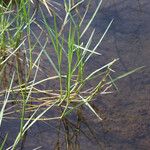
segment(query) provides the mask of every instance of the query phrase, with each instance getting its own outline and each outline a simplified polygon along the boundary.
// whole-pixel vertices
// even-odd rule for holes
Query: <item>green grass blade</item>
[[[128,75],[133,74],[133,73],[138,71],[144,68],[146,66],[141,66],[143,67],[139,67],[130,71],[123,74],[119,76],[114,79],[110,79],[112,80],[106,83],[107,84],[111,84],[117,81],[118,80],[128,76]]]

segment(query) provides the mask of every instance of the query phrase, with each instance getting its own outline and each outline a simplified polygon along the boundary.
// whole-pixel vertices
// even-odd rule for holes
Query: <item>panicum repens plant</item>
[[[0,109],[0,128],[5,119],[16,119],[20,120],[20,128],[13,143],[7,150],[14,150],[22,140],[29,128],[33,126],[37,121],[61,119],[65,117],[81,107],[81,106],[88,107],[90,111],[96,115],[101,122],[103,118],[97,113],[89,102],[93,101],[98,94],[109,94],[112,87],[116,88],[115,80],[116,81],[140,69],[138,68],[119,76],[115,78],[112,78],[112,73],[114,73],[113,66],[118,60],[118,57],[104,65],[99,65],[100,67],[89,73],[85,71],[89,64],[89,60],[93,57],[97,58],[102,57],[100,51],[99,53],[98,48],[105,37],[114,20],[112,19],[95,45],[93,42],[95,35],[95,28],[91,31],[89,28],[101,6],[103,0],[99,0],[98,4],[88,22],[85,18],[90,8],[91,0],[87,3],[83,14],[80,13],[80,7],[86,2],[83,0],[76,1],[72,0],[65,0],[61,2],[41,0],[12,0],[8,1],[2,0],[0,2]],[[50,115],[46,117],[46,113],[52,109],[56,109],[61,110],[59,115],[54,117]],[[6,135],[0,147],[0,149],[3,149],[9,135]],[[88,85],[96,80],[96,83],[91,86]],[[90,32],[90,36],[87,38],[87,32]],[[83,40],[85,36],[87,40]]]

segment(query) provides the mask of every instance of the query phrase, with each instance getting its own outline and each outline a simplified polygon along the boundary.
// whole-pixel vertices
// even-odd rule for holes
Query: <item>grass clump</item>
[[[87,107],[98,117],[100,121],[102,120],[101,116],[93,109],[90,103],[98,94],[106,94],[111,87],[115,85],[115,81],[132,73],[138,70],[139,68],[131,71],[112,80],[111,73],[114,72],[112,67],[119,59],[115,59],[88,74],[85,71],[90,58],[96,56],[101,56],[101,54],[96,50],[101,43],[110,27],[113,22],[113,18],[110,22],[96,45],[91,49],[92,42],[94,38],[95,30],[91,31],[91,35],[86,42],[82,42],[84,37],[96,15],[102,3],[102,0],[100,0],[95,10],[88,23],[84,27],[84,20],[89,10],[90,0],[88,3],[83,15],[81,15],[79,7],[85,0],[77,1],[76,4],[73,0],[65,1],[61,4],[54,1],[50,2],[46,1],[40,1],[35,5],[33,1],[25,0],[21,0],[20,3],[17,3],[14,10],[12,2],[4,6],[1,2],[0,21],[0,52],[1,56],[0,63],[0,71],[1,77],[0,82],[2,86],[0,93],[1,100],[0,127],[3,119],[20,119],[20,129],[13,144],[7,149],[16,149],[17,145],[23,138],[28,129],[32,126],[39,120],[49,120],[62,119],[72,112],[78,109],[83,105]],[[59,115],[54,117],[46,117],[46,113],[52,109],[57,109],[61,110]],[[92,87],[88,88],[88,83],[94,80],[98,82]],[[55,84],[56,88],[51,85],[43,90],[41,87],[48,83]],[[50,24],[48,19],[49,15],[54,22]],[[59,14],[61,6],[63,9],[63,15]],[[43,60],[46,60],[46,66],[43,66]],[[7,135],[2,144],[3,146],[7,138]],[[34,32],[35,27],[39,30]],[[46,73],[48,68],[51,72]],[[61,25],[57,24],[61,21]],[[42,78],[40,78],[40,74],[42,74]],[[6,76],[5,82],[4,80],[4,76]]]

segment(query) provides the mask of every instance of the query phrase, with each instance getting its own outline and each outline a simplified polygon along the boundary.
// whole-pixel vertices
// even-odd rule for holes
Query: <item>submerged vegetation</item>
[[[34,125],[37,121],[44,120],[51,120],[62,119],[74,111],[77,111],[82,106],[88,107],[91,112],[95,114],[98,119],[102,120],[101,115],[96,112],[90,103],[99,94],[106,94],[111,93],[112,87],[117,88],[114,82],[136,71],[140,68],[131,71],[127,73],[114,78],[110,75],[114,72],[113,66],[119,59],[115,59],[89,73],[85,72],[91,57],[102,57],[100,53],[97,50],[114,20],[111,20],[97,44],[93,45],[93,40],[96,30],[90,31],[89,28],[99,9],[102,3],[102,0],[100,0],[94,12],[88,22],[85,23],[85,19],[92,1],[87,2],[83,15],[80,12],[80,7],[85,3],[84,0],[76,1],[72,0],[60,2],[42,0],[36,1],[29,0],[11,1],[1,1],[0,6],[0,86],[0,105],[1,109],[0,114],[0,126],[7,119],[15,119],[20,120],[20,129],[11,146],[6,149],[16,149],[17,145],[23,138],[30,127]],[[53,109],[59,110],[59,114],[46,117],[46,113]],[[83,40],[86,35],[86,32],[91,32],[90,36],[87,41]],[[0,148],[3,149],[8,136],[6,135]],[[94,85],[89,87],[89,83],[96,80],[98,82]]]

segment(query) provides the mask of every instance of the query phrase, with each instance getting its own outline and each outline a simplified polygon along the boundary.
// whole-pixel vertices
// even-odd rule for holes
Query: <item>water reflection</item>
[[[86,148],[100,149],[101,147],[100,139],[97,133],[100,130],[95,129],[96,120],[97,120],[95,116],[91,116],[93,117],[92,121],[92,125],[89,121],[89,119],[85,114],[87,110],[84,109],[86,108],[82,108],[80,109],[79,109],[70,116],[62,119],[63,120],[51,121],[40,121],[36,123],[36,125],[26,132],[26,133],[22,141],[18,147],[18,149],[22,150],[26,150],[40,148],[38,149],[60,150],[64,150],[62,149],[69,150],[78,150]],[[19,130],[14,128],[12,129],[13,133],[10,132],[12,132],[8,125],[6,123],[4,127],[3,126],[3,131],[5,131],[9,133],[10,134],[11,133],[11,137],[8,138],[6,145],[6,147],[10,146],[11,141],[13,136],[12,133],[15,137],[15,131]],[[18,127],[17,123],[10,120],[8,121],[14,123],[13,127]],[[48,112],[47,116],[50,115]],[[4,137],[0,137],[2,138],[1,141]]]

